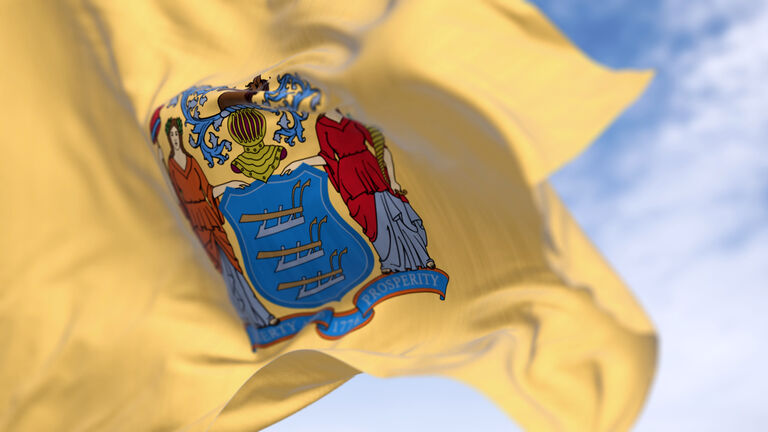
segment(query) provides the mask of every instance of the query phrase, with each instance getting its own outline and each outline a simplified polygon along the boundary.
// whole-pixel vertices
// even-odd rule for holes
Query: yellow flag
[[[651,76],[646,72],[615,72],[595,65],[566,40],[537,10],[524,1],[293,1],[123,2],[70,0],[58,2],[10,2],[0,20],[4,55],[2,194],[0,241],[0,430],[235,431],[260,429],[304,407],[362,371],[378,376],[438,374],[464,381],[485,393],[527,430],[627,430],[641,409],[655,369],[656,336],[644,312],[574,223],[545,179],[592,140],[641,92]]]

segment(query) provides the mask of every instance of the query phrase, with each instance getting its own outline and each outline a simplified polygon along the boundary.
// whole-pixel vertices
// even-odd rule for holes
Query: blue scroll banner
[[[437,269],[421,269],[413,271],[399,272],[380,276],[363,286],[356,294],[353,301],[355,307],[350,310],[338,313],[329,307],[318,311],[295,314],[282,317],[278,325],[259,328],[249,324],[246,328],[254,350],[260,347],[265,347],[288,339],[294,336],[306,326],[311,323],[315,323],[318,334],[325,339],[337,339],[368,324],[373,317],[373,310],[374,306],[390,298],[405,294],[431,292],[439,295],[441,300],[445,299],[446,291],[449,278],[447,274]]]

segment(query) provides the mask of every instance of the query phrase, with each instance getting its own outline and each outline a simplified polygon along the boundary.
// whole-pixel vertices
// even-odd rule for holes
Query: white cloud
[[[613,167],[606,170],[595,164],[596,150],[555,177],[573,211],[634,290],[658,325],[662,343],[659,372],[651,397],[637,429],[644,430],[758,430],[768,419],[762,392],[768,383],[765,367],[768,345],[765,335],[768,324],[768,216],[768,50],[768,7],[737,1],[666,2],[661,20],[670,32],[688,32],[693,45],[682,53],[669,48],[659,51],[655,60],[666,69],[661,77],[672,91],[658,100],[650,100],[664,116],[653,128],[637,133],[631,143],[599,163]],[[607,195],[602,184],[608,177],[621,186]],[[727,20],[722,29],[713,32],[708,26],[716,20]]]
[[[732,21],[742,18],[747,14],[761,8],[761,4],[752,0],[673,0],[660,3],[661,9],[660,17],[664,27],[668,30],[680,31],[694,34],[703,30],[708,26],[718,21]]]

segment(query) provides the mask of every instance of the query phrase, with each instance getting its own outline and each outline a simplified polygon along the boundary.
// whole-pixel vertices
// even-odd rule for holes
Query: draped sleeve
[[[219,199],[213,197],[213,187],[207,179],[200,166],[194,158],[188,156],[188,163],[192,164],[191,168],[199,178],[200,182],[200,188],[209,203],[217,218],[220,224],[224,225],[225,220],[219,208]]]
[[[179,171],[174,164],[173,165],[169,159],[168,167],[169,177],[174,187],[178,201],[180,207],[183,213],[187,220],[190,220],[190,215],[188,210],[184,204],[182,193],[182,188],[180,184]]]
[[[338,165],[338,161],[335,156],[335,153],[328,140],[327,132],[325,126],[320,123],[321,116],[316,124],[316,133],[318,140],[320,149],[319,156],[323,158],[325,162],[324,168],[328,175],[331,183],[336,191],[340,191]]]

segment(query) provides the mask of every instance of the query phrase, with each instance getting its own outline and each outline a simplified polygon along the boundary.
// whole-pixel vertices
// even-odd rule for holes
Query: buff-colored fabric
[[[440,374],[467,382],[485,393],[527,430],[627,430],[640,410],[655,371],[656,335],[644,312],[576,226],[544,179],[587,145],[643,90],[650,73],[611,71],[594,64],[575,48],[531,5],[517,0],[309,1],[9,1],[0,17],[3,139],[0,178],[0,342],[0,430],[235,431],[259,429],[302,408],[361,371],[379,376]],[[322,108],[340,106],[383,131],[397,164],[398,178],[428,229],[430,254],[451,277],[445,302],[428,293],[397,297],[379,305],[372,323],[338,340],[324,340],[309,328],[289,341],[252,352],[222,282],[184,217],[145,131],[154,108],[191,84],[241,84],[261,73],[272,74],[295,70],[323,90]],[[307,147],[290,158],[311,155]]]

